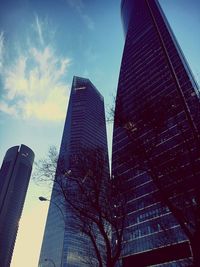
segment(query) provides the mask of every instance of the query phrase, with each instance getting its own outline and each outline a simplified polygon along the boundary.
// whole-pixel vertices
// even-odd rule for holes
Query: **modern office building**
[[[79,148],[83,147],[90,148],[96,148],[100,147],[107,155],[107,144],[106,129],[104,105],[104,101],[102,96],[91,82],[87,79],[78,77],[74,77],[73,80],[66,119],[63,134],[59,156],[59,162],[61,162],[65,170],[71,170],[70,161],[71,156],[78,153]],[[53,188],[44,236],[40,256],[39,267],[48,266],[49,262],[44,260],[47,259],[52,260],[57,267],[75,267],[88,266],[84,261],[84,257],[87,257],[89,244],[87,239],[77,230],[71,228],[72,223],[69,223],[71,216],[70,212],[65,206],[64,209],[56,194],[56,182]],[[65,224],[60,209],[61,208],[65,217],[66,214]]]
[[[34,158],[34,154],[32,150],[28,147],[24,145],[12,147],[7,151],[3,161],[2,166],[0,170],[0,267],[9,267],[11,260],[17,234],[19,221],[21,216],[22,211],[27,190],[31,174]]]
[[[125,36],[125,43],[119,79],[116,103],[113,142],[112,171],[114,175],[121,176],[126,184],[127,206],[128,215],[124,237],[124,246],[121,261],[123,266],[127,267],[134,266],[190,266],[190,252],[189,243],[179,224],[170,211],[169,207],[165,204],[159,190],[161,185],[167,195],[175,206],[179,207],[190,223],[194,219],[192,212],[192,200],[195,204],[194,193],[194,171],[199,174],[199,167],[196,163],[198,151],[194,136],[199,131],[198,106],[199,108],[198,89],[185,59],[162,10],[157,0],[121,0],[121,13]]]

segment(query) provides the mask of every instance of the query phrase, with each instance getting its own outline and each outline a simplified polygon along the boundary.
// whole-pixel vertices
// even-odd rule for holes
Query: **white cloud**
[[[92,19],[86,14],[84,8],[85,10],[85,8],[84,4],[82,0],[66,0],[69,6],[70,6],[77,11],[77,12],[88,28],[88,29],[93,30],[94,30],[94,23]]]
[[[69,5],[77,10],[81,11],[84,7],[83,1],[81,0],[67,0],[67,1]]]
[[[12,66],[8,69],[5,69],[4,72],[4,87],[6,90],[5,98],[9,101],[9,100],[13,100],[15,97],[19,95],[20,96],[24,94],[24,90],[25,92],[27,89],[27,83],[25,76],[26,60],[27,60],[24,56],[20,56],[15,64],[11,65]]]
[[[0,32],[0,71],[1,71],[3,64],[3,60],[4,46],[4,32],[2,32],[4,31]]]
[[[47,120],[56,121],[64,119],[66,112],[66,106],[68,95],[68,85],[66,84],[65,77],[70,62],[70,58],[59,57],[51,46],[46,46],[44,41],[42,47],[31,46],[27,47],[27,50],[19,54],[14,62],[3,68],[2,78],[4,87],[3,98],[0,103],[0,111],[25,119],[34,118],[41,120]],[[40,36],[40,32],[38,29],[38,33]],[[41,36],[42,38],[42,31]]]
[[[42,29],[42,23],[39,19],[37,15],[35,15],[35,22],[36,30],[38,34],[39,40],[41,45],[44,45],[44,41]]]
[[[92,46],[88,46],[84,53],[85,56],[89,62],[94,62],[98,60],[99,56],[96,51],[94,47]]]
[[[94,30],[94,23],[92,19],[87,15],[86,14],[82,14],[82,16],[81,16],[87,26],[90,30]]]
[[[15,116],[16,114],[15,107],[11,106],[10,108],[6,102],[0,102],[0,111],[3,112],[7,113],[7,114]]]

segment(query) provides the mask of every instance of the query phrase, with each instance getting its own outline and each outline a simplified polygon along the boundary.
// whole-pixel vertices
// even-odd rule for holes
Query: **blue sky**
[[[120,0],[42,0],[1,0],[0,17],[0,155],[0,164],[6,151],[11,146],[23,143],[31,147],[34,151],[37,158],[44,155],[50,145],[54,144],[59,146],[61,138],[71,83],[73,75],[83,76],[90,79],[98,89],[105,97],[106,106],[112,102],[112,96],[116,90],[124,41],[120,15]],[[200,6],[200,0],[159,0],[183,51],[197,80],[200,81],[200,18],[199,14]],[[50,193],[43,187],[38,187],[31,181],[20,226],[12,267],[37,266],[37,260],[48,205],[37,202],[37,195]],[[111,126],[109,126],[109,139],[111,144]],[[30,227],[32,234],[30,238]]]

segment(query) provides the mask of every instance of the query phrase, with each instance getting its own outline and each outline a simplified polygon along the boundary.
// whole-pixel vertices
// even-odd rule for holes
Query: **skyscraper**
[[[10,266],[13,251],[17,233],[18,229],[18,225],[22,211],[27,190],[32,169],[34,158],[34,154],[32,150],[28,147],[24,145],[12,147],[7,151],[3,161],[2,166],[0,172],[0,267],[6,267]]]
[[[88,79],[78,77],[74,77],[73,80],[67,114],[63,134],[59,156],[59,161],[61,160],[65,170],[70,170],[70,157],[76,153],[80,147],[94,148],[101,147],[107,155],[107,143],[105,117],[104,105],[104,101],[102,96]],[[57,205],[60,205],[56,198],[56,194],[55,190],[56,184],[54,184],[50,204],[43,241],[40,257],[40,266],[45,266],[45,259],[51,259],[55,262],[56,266],[63,266],[75,267],[86,266],[83,261],[84,256],[88,253],[87,249],[88,244],[86,239],[81,236],[80,232],[75,231],[71,231],[67,220],[65,224],[62,215]],[[67,219],[71,216],[70,212],[67,209],[66,214]],[[63,212],[65,214],[64,209]]]
[[[196,184],[194,180],[195,176],[193,169],[197,174],[200,170],[197,163],[198,157],[198,151],[195,136],[199,134],[198,114],[197,110],[199,106],[198,87],[194,80],[186,61],[157,0],[121,0],[121,13],[125,36],[125,43],[119,79],[116,103],[113,145],[112,173],[122,177],[127,187],[127,209],[128,213],[122,258],[123,266],[146,266],[169,263],[163,266],[176,266],[180,263],[187,265],[191,255],[187,238],[176,218],[172,214],[170,209],[163,200],[164,196],[160,192],[161,185],[165,188],[164,192],[173,204],[182,210],[189,223],[193,224],[192,206],[195,201],[194,193]]]

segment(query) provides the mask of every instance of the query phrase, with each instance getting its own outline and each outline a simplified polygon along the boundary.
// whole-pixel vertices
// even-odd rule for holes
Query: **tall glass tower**
[[[200,172],[197,163],[197,148],[193,137],[199,130],[197,112],[199,106],[198,89],[187,63],[164,15],[157,0],[121,0],[121,13],[125,36],[125,43],[119,79],[116,103],[113,143],[112,169],[113,175],[121,176],[126,184],[127,206],[128,217],[126,227],[122,257],[123,266],[149,266],[166,263],[162,266],[176,266],[180,263],[187,265],[190,256],[189,245],[187,239],[176,220],[172,215],[167,205],[163,204],[157,185],[163,184],[171,201],[185,208],[184,215],[188,216],[188,220],[192,221],[191,207],[194,200],[194,184],[190,157],[192,158],[197,172]]]
[[[3,161],[2,166],[0,170],[0,267],[9,267],[11,260],[16,238],[17,233],[18,229],[18,225],[21,215],[28,186],[32,169],[34,158],[34,154],[32,150],[28,147],[24,145],[12,147],[7,151]]]
[[[62,163],[65,170],[70,170],[70,156],[71,156],[77,153],[79,148],[83,147],[95,149],[96,148],[101,148],[107,155],[107,142],[105,116],[104,105],[104,101],[102,96],[91,82],[87,79],[78,77],[74,77],[73,79],[70,98],[68,108],[59,155],[59,159]],[[56,198],[55,190],[53,188],[46,225],[41,252],[40,257],[40,266],[47,266],[48,262],[47,259],[53,260],[57,266],[77,267],[88,266],[83,260],[87,255],[89,243],[87,239],[82,237],[81,233],[70,228],[68,221],[71,215],[69,211],[66,211],[66,223],[64,223],[62,215],[58,207],[59,201],[55,206]],[[57,187],[55,183],[54,188]]]

